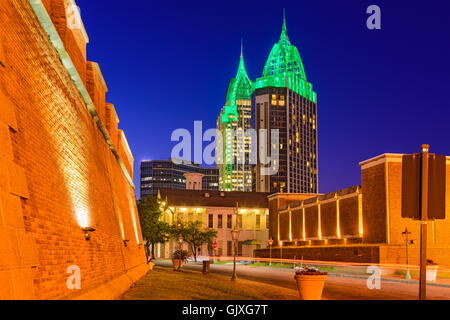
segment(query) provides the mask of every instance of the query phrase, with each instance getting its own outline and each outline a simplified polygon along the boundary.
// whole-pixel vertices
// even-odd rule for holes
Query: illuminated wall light
[[[358,211],[359,229],[359,233],[360,237],[363,237],[363,216],[362,199],[362,195],[360,192],[358,195]]]
[[[306,241],[306,234],[305,217],[305,208],[303,206],[303,202],[302,205],[302,229],[303,241]]]
[[[319,202],[317,206],[318,210],[318,234],[319,240],[322,240],[321,222],[321,206]]]
[[[290,205],[288,206],[289,210],[289,240],[292,241],[292,229],[291,214],[292,216]]]
[[[337,230],[337,238],[339,239],[341,238],[340,223],[340,207],[339,209],[340,204],[339,204],[340,202],[337,196],[337,195],[335,196],[336,200],[336,216],[337,222],[336,220]]]
[[[280,241],[280,215],[278,212],[277,219],[278,223],[277,224],[278,237],[278,241]]]

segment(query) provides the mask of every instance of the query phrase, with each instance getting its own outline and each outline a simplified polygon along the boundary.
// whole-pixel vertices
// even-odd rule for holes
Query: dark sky
[[[450,155],[450,2],[442,0],[416,1],[393,0],[385,1],[378,0],[250,1],[229,1],[77,0],[90,40],[88,47],[88,59],[99,63],[109,89],[107,101],[115,104],[120,120],[120,128],[124,129],[135,158],[135,183],[139,189],[139,162],[146,159],[168,159],[175,143],[170,141],[170,134],[177,128],[185,128],[193,131],[193,120],[202,120],[204,129],[215,127],[217,117],[224,102],[229,79],[235,76],[239,60],[240,40],[244,39],[244,55],[248,74],[252,80],[261,76],[264,64],[274,43],[278,41],[281,32],[283,8],[286,8],[287,31],[291,41],[299,49],[308,79],[313,85],[318,98],[319,192],[328,192],[360,183],[359,162],[383,153],[418,153],[421,143],[430,143],[432,152]],[[366,8],[373,3],[379,5],[382,13],[381,30],[371,31],[366,28]]]

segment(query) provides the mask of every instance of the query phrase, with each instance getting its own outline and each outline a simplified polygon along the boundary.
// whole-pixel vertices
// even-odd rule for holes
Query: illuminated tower
[[[222,134],[223,140],[223,144],[222,148],[217,147],[217,160],[219,171],[219,189],[225,191],[252,191],[252,174],[251,165],[249,160],[250,152],[251,137],[245,135],[245,131],[252,128],[251,113],[251,96],[253,85],[246,72],[243,56],[242,43],[241,46],[241,52],[239,65],[236,77],[230,80],[225,104],[221,110],[217,123],[217,128]]]
[[[253,125],[256,130],[267,129],[270,137],[270,130],[279,129],[279,153],[278,173],[271,175],[261,174],[261,169],[268,166],[260,162],[259,158],[254,170],[254,191],[263,192],[317,193],[318,189],[317,168],[317,113],[316,94],[312,88],[312,84],[307,81],[301,58],[296,47],[291,44],[287,32],[286,23],[283,16],[283,24],[280,39],[273,47],[265,64],[262,77],[257,79],[255,85],[255,90],[252,96],[252,109]],[[269,149],[274,148],[274,143],[268,143]]]

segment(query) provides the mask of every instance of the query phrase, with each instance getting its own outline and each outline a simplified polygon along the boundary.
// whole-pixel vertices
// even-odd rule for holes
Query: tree
[[[146,197],[140,200],[138,204],[138,208],[139,218],[141,226],[143,237],[146,241],[146,253],[151,245],[151,252],[152,258],[155,258],[154,253],[155,252],[154,247],[156,243],[163,243],[167,242],[170,238],[170,228],[168,224],[159,220],[162,214],[160,207],[156,198],[151,196],[150,197]]]
[[[193,222],[189,222],[186,224],[179,223],[171,227],[171,232],[172,238],[177,239],[181,234],[184,241],[188,243],[193,256],[195,261],[197,261],[197,249],[204,244],[208,244],[208,247],[211,247],[214,239],[217,235],[217,231],[207,228],[202,230],[202,222],[198,221]]]

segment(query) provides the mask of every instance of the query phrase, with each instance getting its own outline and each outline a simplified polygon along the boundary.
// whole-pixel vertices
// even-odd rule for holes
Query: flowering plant
[[[296,275],[327,275],[327,272],[323,272],[318,269],[318,268],[306,266],[305,267],[297,269],[296,271]]]
[[[427,263],[425,264],[430,265],[439,265],[439,264],[430,259],[427,259]]]

